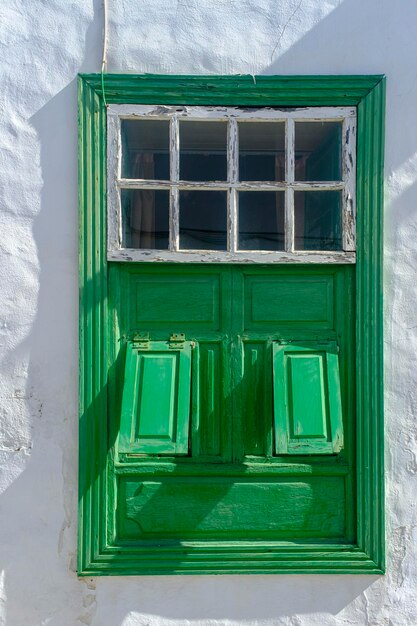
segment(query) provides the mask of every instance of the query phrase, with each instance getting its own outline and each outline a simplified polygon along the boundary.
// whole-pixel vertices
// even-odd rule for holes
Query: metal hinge
[[[169,342],[169,348],[172,349],[182,349],[184,346],[185,338],[185,334],[183,333],[174,333],[170,335]]]
[[[149,349],[149,344],[150,340],[148,332],[134,332],[131,339],[133,346],[134,347],[140,349]]]

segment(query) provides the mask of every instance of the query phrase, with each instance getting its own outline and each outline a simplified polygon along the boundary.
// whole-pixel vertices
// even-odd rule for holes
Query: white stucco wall
[[[386,133],[386,379],[387,573],[386,577],[357,576],[234,576],[101,578],[78,580],[75,573],[77,518],[77,276],[76,73],[101,69],[102,0],[4,0],[0,5],[0,474],[0,625],[97,626],[193,625],[222,624],[309,626],[416,626],[417,622],[417,355],[417,1],[406,0],[109,0],[109,71],[171,73],[332,74],[385,73],[388,79]]]

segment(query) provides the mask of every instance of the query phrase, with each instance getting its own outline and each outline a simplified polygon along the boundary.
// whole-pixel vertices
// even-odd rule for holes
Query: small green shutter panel
[[[287,344],[275,342],[273,346],[273,383],[274,405],[275,453],[279,455],[284,454],[302,455],[307,454],[336,454],[343,448],[343,429],[338,354],[336,341],[315,342],[311,341],[295,341]]]
[[[120,453],[124,453],[184,455],[188,453],[190,411],[191,369],[191,343],[185,341],[174,343],[159,341],[143,341],[138,345],[130,340],[127,344],[124,381],[122,399],[120,432],[118,449]]]

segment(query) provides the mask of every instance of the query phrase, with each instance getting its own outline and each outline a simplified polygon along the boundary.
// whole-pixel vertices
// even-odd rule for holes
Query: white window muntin
[[[274,108],[196,107],[157,105],[109,105],[108,112],[107,164],[108,168],[108,260],[117,261],[233,262],[292,263],[356,263],[355,225],[356,221],[355,193],[356,171],[356,109],[352,107],[321,107],[278,109]],[[121,178],[122,149],[121,144],[121,123],[123,119],[170,120],[170,181]],[[206,190],[227,191],[228,228],[227,239],[227,251],[209,250],[180,250],[179,245],[179,190]],[[179,177],[179,123],[187,120],[207,122],[228,121],[227,161],[228,181],[181,181]],[[309,190],[342,190],[342,250],[328,251],[294,250],[294,191],[305,191]],[[169,250],[122,248],[121,198],[120,189],[170,190]],[[258,251],[238,250],[238,214],[237,205],[238,191],[285,191],[285,251]],[[303,182],[295,180],[295,122],[342,121],[342,181]],[[239,146],[238,125],[247,122],[285,122],[285,182],[267,181],[238,181]]]

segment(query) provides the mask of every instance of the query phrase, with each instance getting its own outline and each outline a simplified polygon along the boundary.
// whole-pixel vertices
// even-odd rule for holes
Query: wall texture
[[[390,0],[167,0],[109,0],[109,72],[294,74],[385,73],[388,77],[386,156],[386,376],[387,576],[378,578],[366,576],[250,576],[77,579],[75,572],[77,509],[77,278],[76,73],[101,69],[102,0],[4,0],[0,7],[0,146],[0,531],[0,625],[97,626],[193,625],[380,626],[415,626],[417,622],[417,431],[415,424],[417,409],[417,292],[415,288],[417,265],[417,37],[417,3],[413,0],[394,3]]]

